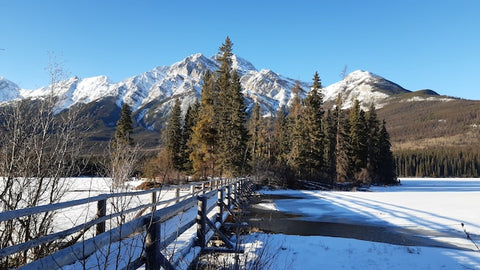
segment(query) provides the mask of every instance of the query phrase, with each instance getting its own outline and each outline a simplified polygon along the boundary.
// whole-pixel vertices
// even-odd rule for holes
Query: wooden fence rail
[[[0,249],[0,259],[4,258],[13,254],[30,249],[43,244],[64,238],[75,233],[88,229],[96,225],[96,236],[82,241],[72,245],[43,258],[25,265],[19,269],[56,269],[85,259],[103,247],[141,233],[145,234],[145,250],[144,255],[133,259],[126,269],[135,269],[145,264],[147,269],[172,269],[177,268],[180,261],[186,262],[185,257],[192,252],[197,255],[190,256],[194,259],[213,235],[212,231],[217,232],[226,242],[227,246],[230,244],[217,228],[224,222],[236,199],[240,198],[241,190],[250,191],[249,182],[245,179],[237,179],[233,180],[221,180],[198,183],[190,186],[183,186],[182,189],[189,188],[189,194],[180,197],[179,186],[174,190],[175,198],[158,202],[155,195],[162,190],[161,188],[144,191],[104,194],[89,198],[49,205],[0,213],[0,222],[25,216],[49,211],[53,211],[89,203],[97,202],[97,217],[89,221],[60,232],[55,233],[33,240],[2,249]],[[111,198],[137,196],[152,194],[152,203],[144,204],[114,213],[106,213],[106,201]],[[191,227],[197,223],[197,231],[192,237],[191,244],[180,250],[169,260],[160,252]],[[188,211],[196,206],[199,208],[197,217],[186,220],[176,228],[175,232],[162,237],[160,225],[180,214]],[[145,209],[151,209],[150,213],[137,218],[105,232],[105,222],[112,219],[132,212],[145,211]],[[212,222],[207,216],[215,208],[217,208],[216,219]],[[157,206],[170,203],[176,204],[156,210]],[[212,199],[217,195],[216,200]]]

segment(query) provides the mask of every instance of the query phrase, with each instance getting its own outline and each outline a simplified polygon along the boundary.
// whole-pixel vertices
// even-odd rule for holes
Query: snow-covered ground
[[[405,246],[343,238],[319,236],[305,236],[278,234],[264,234],[258,233],[245,237],[244,244],[254,250],[265,245],[266,251],[262,256],[268,269],[442,269],[480,269],[480,251],[476,246],[480,245],[480,179],[401,179],[402,186],[390,187],[373,187],[370,192],[338,192],[316,191],[274,190],[262,190],[261,193],[296,197],[291,199],[279,199],[259,206],[264,208],[299,215],[301,219],[308,221],[332,222],[370,225],[382,227],[396,227],[410,230],[443,246],[450,247]],[[471,236],[472,240],[468,239],[464,229]]]
[[[246,252],[241,256],[249,261],[250,266],[263,269],[480,269],[480,252],[475,245],[480,245],[480,179],[402,179],[402,186],[390,187],[372,187],[369,192],[344,192],[281,190],[261,190],[263,194],[284,196],[267,203],[258,204],[260,208],[295,214],[297,219],[312,222],[327,222],[407,229],[438,244],[433,246],[427,245],[407,246],[337,237],[255,233],[241,237]],[[108,179],[95,178],[73,180],[70,192],[65,196],[65,200],[77,199],[111,192]],[[63,214],[64,220],[75,221],[74,217],[86,218],[85,211],[94,214],[96,205],[78,210],[73,209]],[[105,265],[97,253],[84,263],[94,268]],[[161,199],[168,199],[174,197],[173,190],[166,190]],[[86,266],[82,263],[69,266],[65,269],[81,269]],[[141,243],[138,249],[127,251],[138,255],[141,250]],[[467,239],[464,229],[471,236],[472,240]],[[116,268],[115,262],[106,267]],[[148,202],[149,197],[138,200]],[[194,234],[194,228],[187,233]],[[128,247],[138,246],[126,243]]]

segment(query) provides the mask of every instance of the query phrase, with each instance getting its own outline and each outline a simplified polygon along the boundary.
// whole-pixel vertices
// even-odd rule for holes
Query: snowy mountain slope
[[[21,90],[19,86],[12,82],[2,77],[0,77],[0,103],[7,102],[16,99],[21,98]]]
[[[99,76],[82,79],[75,77],[59,82],[53,89],[55,95],[60,96],[61,104],[59,110],[65,109],[78,104],[84,104],[114,98],[117,106],[126,103],[131,106],[136,121],[141,125],[151,130],[160,129],[176,98],[180,99],[184,113],[195,100],[200,98],[204,74],[208,71],[215,72],[219,66],[214,56],[209,58],[199,53],[190,56],[169,66],[161,66],[141,74],[128,78],[116,83],[112,82],[105,76]],[[289,105],[293,98],[291,90],[297,82],[293,79],[285,77],[267,69],[258,70],[249,62],[233,54],[232,65],[239,73],[248,111],[252,109],[254,102],[258,102],[265,114],[274,114],[280,107]],[[339,82],[333,84],[322,89],[326,104],[332,104],[336,101],[338,94],[342,95],[344,109],[350,107],[354,99],[358,99],[365,109],[373,101],[378,109],[390,102],[392,98],[411,92],[392,82],[366,71],[354,71]],[[34,90],[21,89],[13,83],[1,77],[0,84],[1,90],[0,95],[0,103],[18,98],[38,98],[51,92],[51,87],[44,87]],[[303,99],[310,88],[310,83],[304,82],[299,82],[302,90],[300,94]],[[419,97],[415,97],[405,101],[416,101]],[[425,98],[437,99],[433,94]]]
[[[377,108],[382,108],[387,99],[394,95],[411,92],[400,86],[377,75],[375,75],[367,71],[358,70],[351,73],[342,80],[323,89],[324,96],[324,100],[335,102],[339,94],[342,96],[343,108],[350,108],[352,105],[354,100],[357,98],[364,108],[373,102]]]
[[[270,112],[272,113],[283,106],[288,106],[293,98],[291,90],[297,82],[292,79],[281,76],[270,70],[264,70],[258,71],[248,71],[241,79],[241,83],[244,89],[244,94],[251,99],[251,100],[260,104],[264,112]],[[300,95],[304,98],[307,90],[308,91],[310,86],[306,83],[300,81],[300,85],[304,92]]]

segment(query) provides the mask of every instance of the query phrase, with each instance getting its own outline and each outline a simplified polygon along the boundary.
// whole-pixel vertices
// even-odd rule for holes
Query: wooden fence
[[[180,196],[180,187],[175,187],[175,198],[169,200],[157,201],[157,194],[161,188],[135,192],[104,194],[89,198],[11,211],[0,213],[0,222],[35,214],[63,209],[74,206],[97,202],[97,216],[92,220],[65,230],[47,235],[37,239],[0,249],[0,259],[51,242],[64,239],[73,234],[85,231],[95,226],[96,236],[75,243],[52,254],[23,266],[18,269],[58,269],[76,262],[85,260],[100,249],[128,238],[140,235],[144,238],[143,250],[137,258],[130,258],[128,263],[122,269],[135,269],[144,265],[148,269],[172,269],[187,268],[206,248],[208,243],[215,233],[223,240],[228,248],[232,249],[236,248],[219,229],[233,208],[249,194],[253,191],[253,184],[247,179],[224,179],[199,183],[188,186],[190,192],[186,195]],[[151,194],[151,202],[117,212],[106,213],[107,200],[114,198],[137,196]],[[164,235],[162,228],[172,218],[190,211],[194,211],[197,205],[196,215],[184,218],[176,227],[174,231]],[[129,213],[139,213],[136,218],[119,226],[106,231],[105,222]],[[176,248],[168,259],[164,251],[188,230],[192,231],[193,227],[193,233],[188,234],[184,245]],[[174,204],[160,209],[157,207],[170,203]],[[148,209],[149,213],[142,215]]]

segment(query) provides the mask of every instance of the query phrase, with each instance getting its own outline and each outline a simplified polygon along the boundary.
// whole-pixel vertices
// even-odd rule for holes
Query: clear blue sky
[[[45,69],[49,61],[48,52],[52,52],[63,61],[64,68],[71,76],[76,75],[82,78],[106,74],[114,82],[145,72],[157,66],[169,65],[197,52],[212,56],[228,34],[234,43],[234,53],[250,61],[259,69],[267,68],[286,76],[310,82],[315,71],[319,72],[324,86],[337,82],[345,64],[350,72],[359,69],[367,70],[391,80],[410,90],[430,88],[442,94],[480,100],[480,0],[402,0],[260,1],[247,0],[237,1],[190,1],[104,0],[100,1],[0,0],[0,75],[28,89],[47,85],[49,80]]]

